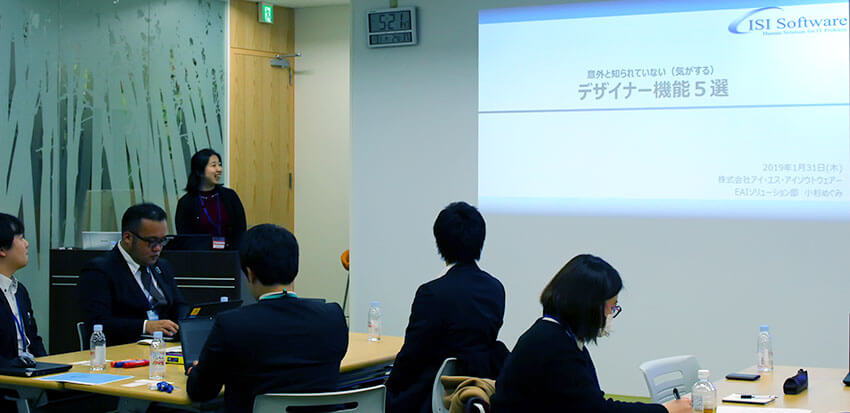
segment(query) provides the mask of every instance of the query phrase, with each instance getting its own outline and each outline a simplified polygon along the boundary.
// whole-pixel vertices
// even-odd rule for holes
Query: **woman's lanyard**
[[[259,301],[270,299],[282,298],[283,297],[290,296],[296,298],[298,298],[296,294],[293,292],[287,292],[285,289],[278,293],[272,294],[259,298]]]
[[[20,335],[23,346],[23,352],[26,353],[28,348],[30,344],[29,340],[27,337],[21,320],[22,316],[19,304],[17,302],[17,297],[16,299],[16,306],[18,310],[18,315],[16,316],[13,314],[14,321],[15,319],[16,326]]]
[[[561,323],[558,317],[548,314],[544,314],[543,319],[548,321],[553,322],[561,326],[564,330],[568,337],[574,340],[576,340],[575,336],[574,335],[571,331],[569,327]]]
[[[217,213],[218,211],[218,221],[214,223],[204,204],[203,196],[199,194],[199,197],[202,209],[205,215],[210,223],[215,229],[217,231],[216,235],[224,235],[222,229],[221,207],[222,208],[218,192],[210,197],[211,198],[215,197],[218,204]]]

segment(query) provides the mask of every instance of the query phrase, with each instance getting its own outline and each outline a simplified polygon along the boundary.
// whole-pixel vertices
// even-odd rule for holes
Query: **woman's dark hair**
[[[217,152],[210,148],[206,148],[199,151],[194,154],[191,159],[190,164],[191,171],[190,172],[185,190],[190,193],[198,193],[204,181],[205,171],[210,158],[213,156],[217,156],[223,165],[223,159]]]
[[[271,224],[262,224],[253,227],[244,233],[239,249],[240,260],[243,271],[247,274],[246,268],[250,268],[263,285],[288,284],[293,283],[298,271],[299,251],[296,239],[292,233],[283,227]]]
[[[582,254],[573,258],[560,270],[543,290],[540,300],[543,307],[544,314],[557,316],[561,323],[569,327],[578,340],[585,342],[595,342],[601,330],[605,325],[605,302],[618,294],[622,288],[622,281],[618,272],[609,264],[601,258],[587,254]]]
[[[15,236],[24,234],[24,224],[15,216],[3,213],[0,213],[0,249],[7,250],[11,248]]]
[[[478,260],[482,251],[486,231],[484,219],[476,208],[464,202],[454,202],[445,207],[439,214],[433,226],[433,231],[439,252],[447,263],[468,262]]]

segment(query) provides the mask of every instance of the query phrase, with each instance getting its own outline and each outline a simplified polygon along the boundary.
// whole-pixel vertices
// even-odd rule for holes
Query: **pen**
[[[673,393],[675,397],[676,401],[677,400],[681,399],[681,397],[679,393],[677,388],[673,388]]]
[[[769,395],[756,395],[746,394],[742,394],[741,397],[741,399],[767,399],[772,397]]]

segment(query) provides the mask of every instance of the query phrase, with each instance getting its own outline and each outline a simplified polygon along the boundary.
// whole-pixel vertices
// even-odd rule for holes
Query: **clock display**
[[[409,32],[403,32],[401,33],[393,33],[373,35],[370,36],[370,45],[393,44],[404,43],[408,43],[412,41],[412,34]]]
[[[378,48],[415,45],[418,41],[417,37],[417,16],[415,7],[404,7],[400,8],[395,8],[372,10],[368,11],[366,16],[367,40],[367,46],[371,48]]]
[[[411,19],[411,12],[408,10],[400,10],[398,11],[394,11],[369,14],[369,32],[374,33],[391,32],[407,30],[411,30],[412,26]]]

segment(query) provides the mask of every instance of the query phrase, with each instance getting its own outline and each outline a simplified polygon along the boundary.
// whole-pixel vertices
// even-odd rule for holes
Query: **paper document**
[[[775,408],[753,407],[746,407],[722,405],[717,407],[717,413],[811,413],[812,410],[787,408]]]
[[[88,385],[99,385],[106,384],[135,377],[128,375],[96,374],[97,373],[81,373],[74,372],[70,373],[66,373],[46,376],[34,379],[35,380],[61,382]]]
[[[725,402],[739,403],[752,404],[763,405],[768,404],[774,401],[778,397],[775,395],[747,395],[750,397],[744,397],[742,394],[734,393],[727,396],[723,397],[722,401]]]

